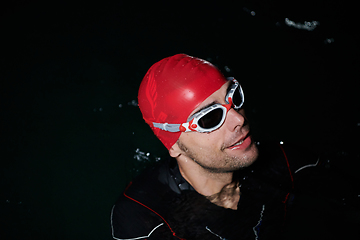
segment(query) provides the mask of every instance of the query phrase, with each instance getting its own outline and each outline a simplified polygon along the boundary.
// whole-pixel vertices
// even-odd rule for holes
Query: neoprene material
[[[167,123],[178,124],[186,122],[191,112],[207,98],[221,87],[227,80],[220,71],[212,64],[204,60],[183,54],[179,54],[163,59],[153,65],[146,74],[139,88],[138,97],[139,106],[144,119],[150,126],[154,133],[168,150],[175,144],[181,133],[182,132],[169,132],[153,127],[153,122],[160,123]]]

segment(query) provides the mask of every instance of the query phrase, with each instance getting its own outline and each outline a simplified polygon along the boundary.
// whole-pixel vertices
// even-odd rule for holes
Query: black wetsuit
[[[114,206],[111,215],[112,234],[114,239],[253,239],[280,239],[286,216],[294,198],[292,192],[294,185],[294,171],[304,165],[304,161],[295,160],[287,152],[286,147],[279,144],[259,144],[259,159],[249,167],[236,172],[240,180],[241,195],[237,210],[225,209],[214,204],[198,193],[182,178],[175,159],[169,159],[143,173],[132,182],[128,186]],[[306,163],[316,165],[317,158],[309,158]]]

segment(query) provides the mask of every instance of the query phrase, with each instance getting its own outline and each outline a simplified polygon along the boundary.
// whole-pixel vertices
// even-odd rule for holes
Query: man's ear
[[[180,156],[181,154],[181,149],[179,147],[177,142],[169,149],[169,153],[171,157],[176,158]]]

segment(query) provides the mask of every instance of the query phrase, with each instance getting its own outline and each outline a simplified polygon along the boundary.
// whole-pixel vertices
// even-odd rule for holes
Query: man
[[[146,122],[168,150],[171,158],[148,170],[135,179],[126,189],[112,210],[112,233],[114,239],[268,239],[280,236],[287,209],[291,202],[292,196],[291,192],[294,186],[292,169],[300,168],[296,163],[290,165],[284,149],[281,145],[258,145],[253,140],[243,107],[244,95],[240,83],[244,79],[225,78],[219,70],[209,62],[183,54],[178,54],[157,62],[149,69],[140,86],[138,97],[140,109]],[[310,159],[315,164],[316,159]]]

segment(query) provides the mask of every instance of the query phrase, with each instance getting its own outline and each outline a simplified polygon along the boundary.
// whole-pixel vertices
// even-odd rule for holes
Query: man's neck
[[[232,182],[233,172],[225,172],[227,173],[222,172],[218,173],[219,172],[213,172],[207,169],[205,169],[196,163],[192,161],[187,161],[185,165],[178,161],[179,167],[180,172],[184,179],[199,193],[205,196],[210,196],[214,194],[219,193],[223,188],[225,186]]]

